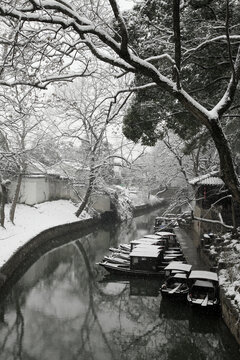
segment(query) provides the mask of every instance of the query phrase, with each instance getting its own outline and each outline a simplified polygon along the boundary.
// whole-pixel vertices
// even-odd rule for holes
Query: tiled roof
[[[216,185],[220,186],[224,185],[224,183],[222,179],[217,175],[219,175],[219,171],[212,171],[212,172],[208,174],[202,175],[191,180],[188,182],[192,185]]]

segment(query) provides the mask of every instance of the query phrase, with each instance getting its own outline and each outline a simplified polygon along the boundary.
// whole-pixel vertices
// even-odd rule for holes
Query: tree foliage
[[[224,91],[230,77],[231,65],[228,48],[225,40],[212,42],[211,47],[207,40],[216,38],[222,35],[222,30],[226,25],[226,3],[221,1],[191,1],[183,7],[181,14],[181,40],[182,44],[181,79],[183,87],[187,89],[189,93],[194,94],[207,108],[211,108]],[[203,147],[208,143],[210,136],[206,131],[202,131],[203,127],[189,112],[184,110],[179,104],[174,104],[170,96],[160,97],[158,89],[145,89],[137,91],[124,119],[123,133],[130,139],[136,142],[140,140],[143,144],[154,145],[163,135],[161,124],[172,130],[186,142],[185,150],[187,154],[198,145],[200,141]],[[145,2],[145,6],[137,5],[131,14],[125,14],[125,18],[128,25],[130,41],[139,54],[145,58],[156,56],[160,53],[167,53],[174,59],[174,36],[172,20],[172,2],[151,0]],[[236,6],[230,9],[231,24],[235,27],[230,30],[237,33],[240,16],[240,12]],[[171,76],[166,57],[166,62],[161,59],[156,62],[156,66]],[[146,80],[142,74],[136,73],[134,80],[134,86],[141,86]],[[232,58],[236,58],[237,44],[231,44]],[[200,40],[202,45],[196,50]],[[239,101],[236,95],[236,107]],[[222,121],[222,125],[226,126],[226,121]],[[141,7],[141,16],[138,15]],[[198,141],[195,140],[198,133]]]

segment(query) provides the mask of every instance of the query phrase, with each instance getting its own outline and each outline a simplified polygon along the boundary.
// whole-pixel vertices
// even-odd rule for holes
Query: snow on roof
[[[191,270],[192,266],[193,265],[187,264],[176,262],[171,262],[170,264],[166,266],[164,270],[177,270],[189,272]]]
[[[189,279],[203,279],[207,280],[218,281],[218,277],[217,273],[212,272],[208,271],[193,270],[190,274],[189,277]]]
[[[203,175],[202,175],[191,180],[188,182],[192,185],[224,185],[224,184],[223,180],[219,177],[219,171],[213,171],[207,174]]]

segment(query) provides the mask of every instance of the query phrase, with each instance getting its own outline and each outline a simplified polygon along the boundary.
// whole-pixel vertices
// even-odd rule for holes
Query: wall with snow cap
[[[18,202],[23,204],[32,205],[49,201],[62,199],[67,200],[71,200],[79,203],[79,199],[76,195],[72,188],[68,183],[68,180],[55,176],[40,174],[32,175],[25,176],[22,180],[21,190]],[[91,198],[91,202],[94,209],[101,212],[110,211],[110,200],[109,196],[100,194]],[[9,196],[10,202],[13,197],[16,186],[16,182],[13,180],[9,188]],[[82,185],[78,190],[81,197],[83,197],[85,193],[86,188]]]

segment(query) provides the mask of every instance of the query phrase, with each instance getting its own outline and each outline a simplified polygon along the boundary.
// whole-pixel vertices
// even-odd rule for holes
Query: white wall
[[[41,203],[47,201],[62,199],[71,199],[76,202],[80,202],[73,190],[68,184],[67,180],[52,176],[38,175],[40,176],[27,176],[22,179],[21,191],[20,192],[19,203],[24,203],[29,205],[33,205],[37,203]],[[93,206],[96,210],[101,211],[110,211],[110,198],[106,195],[100,195],[98,196],[93,196],[92,200]],[[13,180],[9,188],[9,197],[10,201],[12,200],[16,186],[16,182]],[[79,190],[81,197],[83,197],[86,189],[82,186]]]

